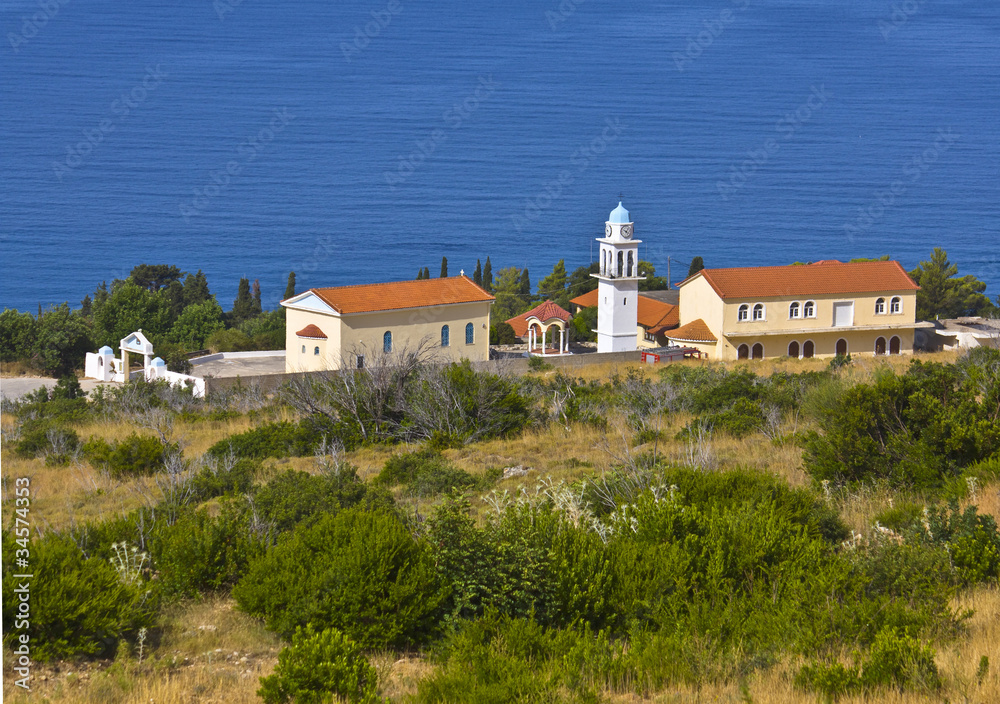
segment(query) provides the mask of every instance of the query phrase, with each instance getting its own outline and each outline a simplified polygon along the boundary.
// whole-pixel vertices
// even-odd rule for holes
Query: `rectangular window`
[[[357,355],[356,361],[356,365],[358,369],[363,369],[364,367],[364,356],[362,355]]]

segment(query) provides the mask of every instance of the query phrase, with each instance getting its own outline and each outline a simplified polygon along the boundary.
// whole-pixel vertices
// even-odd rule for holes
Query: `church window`
[[[897,314],[901,313],[901,297],[893,297],[890,302],[890,314]]]
[[[316,346],[314,349],[314,356],[318,356],[320,354],[320,350],[319,346]]]
[[[448,325],[444,325],[441,329],[441,347],[448,347],[450,344],[450,330]]]
[[[386,331],[383,336],[383,349],[385,353],[390,353],[392,350],[392,335],[391,331]]]
[[[760,321],[765,319],[765,309],[764,304],[760,303],[756,303],[753,308],[753,321]]]
[[[634,253],[630,251],[628,253],[628,276],[636,276],[635,267]]]
[[[808,340],[803,343],[802,350],[802,358],[812,358],[814,355],[815,347],[813,341]]]
[[[465,330],[466,344],[474,344],[474,325],[471,323],[467,323]]]
[[[886,311],[885,303],[885,299],[880,297],[876,300],[875,305],[875,314],[884,314]]]
[[[301,350],[302,354],[305,354],[306,352],[306,346],[304,345],[302,345]]]
[[[813,318],[817,316],[815,310],[816,306],[814,301],[806,301],[803,307],[803,317],[808,318]]]
[[[618,256],[617,273],[618,277],[624,277],[624,252],[618,252]]]
[[[743,304],[739,306],[738,313],[738,321],[747,321],[749,318],[749,304]]]
[[[789,307],[789,318],[796,319],[800,317],[800,305],[797,301],[791,303]]]

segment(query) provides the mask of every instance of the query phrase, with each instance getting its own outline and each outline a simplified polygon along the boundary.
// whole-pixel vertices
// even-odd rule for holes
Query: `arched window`
[[[392,335],[391,331],[386,331],[383,336],[383,349],[385,353],[390,353],[392,350]]]
[[[444,325],[441,329],[441,347],[448,347],[450,344],[450,330],[448,325]]]
[[[789,343],[788,350],[788,356],[792,358],[798,358],[800,349],[799,343],[797,341],[793,341]]]
[[[619,251],[618,254],[617,275],[620,277],[624,276],[624,252]]]
[[[875,307],[875,314],[883,314],[886,312],[885,303],[885,299],[880,297],[876,300]]]
[[[800,317],[800,305],[797,301],[791,303],[789,307],[789,318],[796,319]]]
[[[754,343],[751,353],[751,359],[763,359],[764,353],[764,349],[762,343]]]
[[[739,306],[738,313],[738,321],[747,321],[749,317],[749,304],[743,304]]]
[[[886,354],[886,342],[885,338],[880,336],[876,339],[875,343],[875,347],[874,351],[876,355],[882,355]]]
[[[900,297],[893,297],[890,302],[890,314],[898,314],[902,312],[901,299]]]
[[[846,356],[848,353],[848,343],[846,339],[841,338],[837,341],[835,350],[837,355],[842,356]]]
[[[808,340],[803,343],[802,350],[802,358],[812,358],[814,355],[814,344],[812,340]]]
[[[737,351],[738,355],[738,359],[747,359],[749,356],[749,347],[745,344],[740,344]]]
[[[808,318],[812,318],[816,317],[816,306],[814,301],[806,301],[803,307],[803,317]]]
[[[753,308],[753,321],[760,321],[765,319],[765,306],[761,303],[756,303]]]
[[[627,261],[627,269],[628,273],[627,275],[631,277],[636,275],[635,268],[634,252],[629,251]]]
[[[900,348],[901,342],[899,336],[893,336],[889,342],[889,354],[896,355],[900,354]]]
[[[303,344],[301,350],[302,354],[305,354],[306,352],[306,346],[304,345]]]
[[[471,323],[467,323],[465,330],[466,344],[474,344],[474,325]]]
[[[314,356],[318,356],[320,354],[320,350],[319,346],[315,346],[317,347],[314,347]]]

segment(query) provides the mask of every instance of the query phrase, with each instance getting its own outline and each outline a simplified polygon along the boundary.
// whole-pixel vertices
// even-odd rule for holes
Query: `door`
[[[853,325],[854,302],[836,302],[833,304],[834,312],[833,326],[838,327],[849,326]]]

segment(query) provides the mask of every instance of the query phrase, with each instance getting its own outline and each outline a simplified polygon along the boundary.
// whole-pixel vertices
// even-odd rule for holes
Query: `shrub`
[[[194,501],[203,501],[230,493],[242,494],[251,490],[255,476],[260,470],[259,464],[247,459],[241,459],[231,462],[227,462],[219,460],[209,460],[194,476],[191,483]]]
[[[404,485],[416,496],[433,496],[454,489],[466,489],[478,487],[488,483],[488,479],[481,480],[455,466],[433,449],[427,448],[413,452],[394,456],[388,460],[376,479],[377,482],[387,486]]]
[[[261,686],[258,694],[266,704],[282,704],[289,701],[298,704],[319,704],[330,701],[331,695],[344,702],[368,704],[380,701],[377,696],[377,672],[364,657],[359,647],[340,632],[332,628],[317,632],[310,626],[305,629],[297,629],[290,646],[280,651],[273,675],[260,678]]]
[[[106,472],[114,478],[120,478],[153,474],[164,467],[168,454],[177,450],[176,445],[167,445],[157,438],[150,436],[143,436],[133,433],[120,442],[109,443],[101,438],[93,438],[85,443],[82,448],[85,457],[93,466]]]
[[[527,365],[529,370],[538,372],[543,371],[551,370],[554,366],[543,358],[538,356],[533,356],[529,358]]]
[[[279,540],[278,545],[252,564],[248,573],[232,592],[242,610],[265,619],[269,628],[287,638],[294,634],[296,628],[311,623],[318,628],[337,628],[365,649],[406,646],[426,641],[435,633],[446,591],[441,588],[429,555],[394,514],[352,509],[321,517],[313,526],[301,526]]]
[[[919,690],[937,690],[942,684],[934,659],[934,651],[928,646],[922,645],[917,639],[886,627],[877,634],[871,647],[870,658],[864,666],[861,678],[863,685],[869,688],[874,687],[894,685]]]
[[[220,458],[230,454],[238,458],[262,459],[270,457],[277,458],[307,454],[311,451],[305,444],[296,424],[286,421],[281,421],[264,425],[226,438],[217,442],[209,448],[208,455]]]
[[[31,542],[32,571],[30,611],[31,657],[41,661],[79,656],[108,656],[114,654],[119,641],[135,634],[139,628],[151,625],[155,614],[155,604],[141,574],[129,569],[118,570],[106,559],[86,558],[77,546],[64,538],[50,534]],[[12,576],[17,570],[11,560],[3,560],[3,620],[6,645],[17,632],[15,619],[20,602],[13,590],[23,581]],[[15,548],[13,534],[4,531],[4,555],[13,555]]]
[[[499,322],[492,325],[490,329],[490,345],[510,345],[517,344],[518,340],[513,328],[509,323],[503,322]]]
[[[706,430],[722,432],[736,438],[744,437],[760,430],[764,423],[764,417],[759,404],[745,398],[741,398],[736,400],[732,407],[694,420],[678,434],[678,439],[683,439],[702,428]]]
[[[22,435],[15,445],[15,454],[21,457],[30,458],[42,456],[51,456],[60,462],[65,459],[67,454],[75,451],[80,445],[79,436],[73,429],[64,427],[49,419],[42,419],[32,422],[22,431]]]

